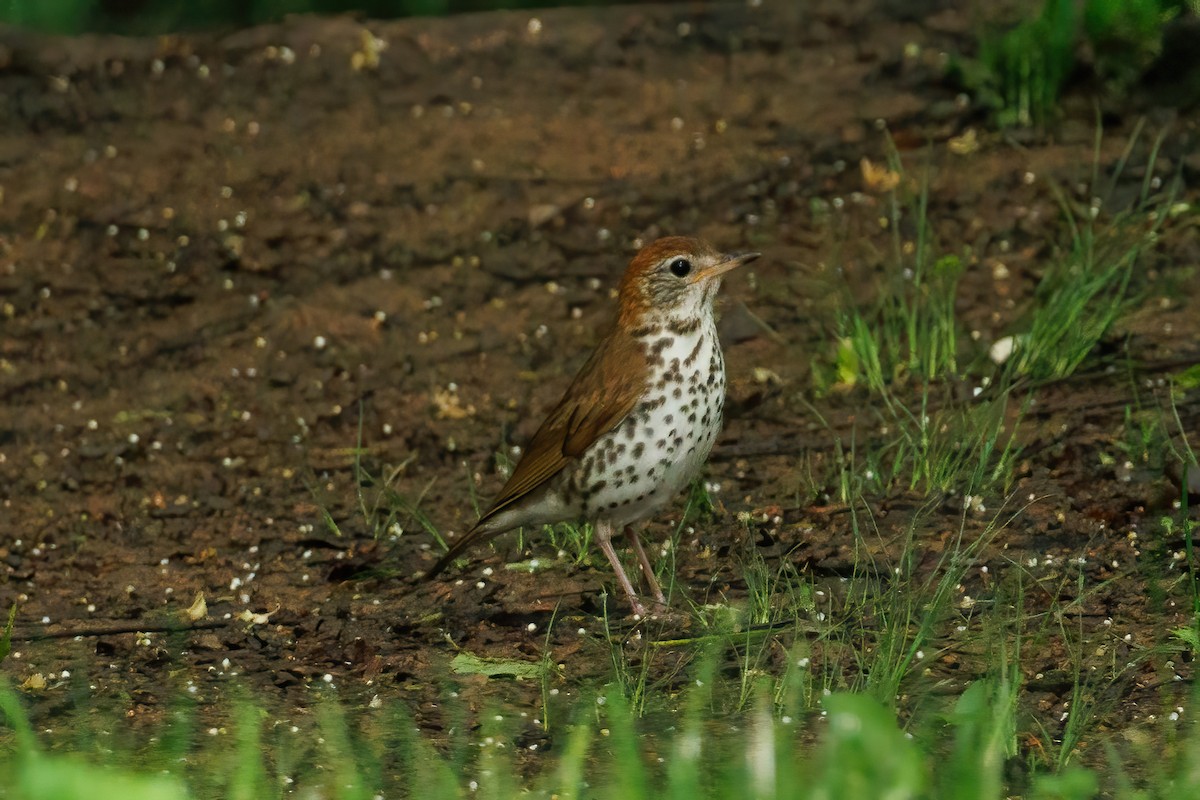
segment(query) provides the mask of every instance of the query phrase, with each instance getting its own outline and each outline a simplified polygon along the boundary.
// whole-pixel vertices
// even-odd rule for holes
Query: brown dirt
[[[0,41],[0,499],[0,604],[19,603],[17,653],[3,668],[17,682],[49,674],[51,688],[30,694],[42,714],[71,704],[53,689],[66,669],[135,718],[155,719],[188,681],[202,701],[220,700],[233,675],[265,701],[299,709],[326,675],[347,693],[407,698],[432,725],[455,650],[538,661],[548,647],[566,689],[610,674],[609,649],[598,614],[611,577],[604,565],[575,566],[538,537],[523,546],[553,566],[531,575],[501,566],[517,558],[515,535],[480,553],[465,574],[425,586],[410,579],[434,558],[433,540],[408,513],[397,537],[359,509],[354,452],[362,426],[362,466],[419,507],[445,536],[473,521],[472,489],[485,499],[501,485],[495,455],[526,439],[584,357],[612,309],[611,290],[636,242],[669,233],[699,234],[728,249],[752,246],[766,257],[726,285],[722,324],[732,382],[727,427],[709,467],[720,507],[679,543],[679,589],[694,600],[744,600],[743,564],[755,547],[835,587],[854,562],[853,517],[822,496],[837,483],[834,436],[877,437],[879,419],[862,394],[816,397],[809,363],[827,352],[843,274],[866,287],[890,259],[879,198],[864,187],[859,160],[885,161],[884,125],[915,174],[932,165],[930,214],[945,250],[973,249],[957,310],[985,348],[1018,321],[1062,237],[1055,188],[1086,201],[1093,159],[1092,101],[1071,95],[1053,135],[997,135],[942,77],[940,54],[969,46],[970,21],[952,11],[907,17],[863,3],[827,2],[797,13],[790,4],[554,11],[384,23],[304,18],[224,36],[47,40],[5,32]],[[1164,537],[1158,521],[1180,499],[1170,463],[1124,464],[1125,410],[1165,408],[1164,378],[1200,357],[1197,225],[1184,219],[1169,227],[1135,279],[1141,305],[1107,340],[1100,355],[1136,364],[1041,389],[1026,420],[1010,523],[961,590],[986,604],[1007,573],[1025,570],[1032,613],[1078,595],[1085,631],[1078,646],[1113,664],[1144,655],[1192,618],[1178,540]],[[1177,702],[1171,679],[1191,672],[1174,645],[1155,651],[1114,685],[1111,722],[1134,722]],[[1031,683],[1030,707],[1054,732],[1070,695],[1068,654],[1055,638],[1021,665]],[[1149,130],[1167,130],[1157,174],[1195,180],[1198,114],[1150,111]],[[878,530],[871,553],[894,556],[921,498],[895,488],[870,499]],[[1099,164],[1108,172],[1129,140],[1141,109],[1108,109]],[[948,498],[921,529],[921,546],[933,553],[960,524],[959,500]],[[979,662],[949,650],[930,667],[952,689],[977,676]],[[204,627],[185,633],[146,632],[170,628],[200,592],[209,602]],[[1184,430],[1200,432],[1200,400],[1194,390],[1176,401]],[[453,679],[472,704],[495,695],[494,684]],[[649,525],[650,540],[669,538],[683,502]],[[974,127],[981,149],[959,156],[947,143]],[[504,684],[514,702],[529,702],[536,686]],[[1134,168],[1117,188],[1124,203],[1142,179]],[[828,223],[811,202],[845,200]],[[1141,137],[1129,163],[1144,166],[1152,137]],[[687,653],[656,655],[666,676]]]

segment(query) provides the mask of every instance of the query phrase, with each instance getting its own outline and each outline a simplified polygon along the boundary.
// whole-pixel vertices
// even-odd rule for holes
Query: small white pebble
[[[1016,339],[1012,336],[1006,336],[994,342],[989,349],[989,356],[992,361],[997,364],[1004,364],[1011,356],[1016,347]]]

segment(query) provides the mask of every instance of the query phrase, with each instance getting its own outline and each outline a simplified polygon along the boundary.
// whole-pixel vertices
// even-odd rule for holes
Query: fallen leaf
[[[980,147],[975,129],[969,128],[959,136],[951,138],[948,142],[948,148],[954,153],[958,155],[968,155],[978,151]]]
[[[193,622],[198,621],[207,616],[207,605],[203,592],[198,592],[193,603],[190,607],[183,611],[184,618]]]
[[[892,171],[887,165],[876,165],[865,157],[859,161],[865,188],[872,192],[886,192],[893,191],[899,185],[901,178],[900,172]]]
[[[505,676],[523,678],[540,678],[544,672],[544,667],[542,663],[503,659],[496,659],[480,657],[466,652],[460,652],[450,663],[451,668],[455,673],[471,675],[475,674],[490,677]]]

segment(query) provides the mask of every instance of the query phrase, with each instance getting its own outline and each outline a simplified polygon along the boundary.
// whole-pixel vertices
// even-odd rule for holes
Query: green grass
[[[1155,244],[1171,207],[1178,184],[1174,181],[1165,194],[1152,192],[1151,180],[1162,140],[1161,136],[1151,150],[1139,198],[1131,208],[1117,210],[1098,223],[1106,198],[1097,194],[1082,209],[1071,203],[1060,190],[1057,194],[1064,223],[1071,236],[1069,243],[1060,256],[1052,261],[1038,286],[1036,301],[1025,323],[1026,330],[1015,337],[1014,356],[1006,364],[1010,370],[1037,381],[1058,380],[1071,376],[1131,304],[1131,282],[1143,254]],[[1142,130],[1140,124],[1131,136],[1126,151],[1115,167],[1110,186],[1116,186]],[[1090,185],[1100,187],[1101,176],[1094,170]],[[1097,132],[1094,163],[1098,163],[1101,141]]]
[[[1045,123],[1052,113],[1070,71],[1074,65],[1079,23],[1075,0],[1045,0],[1040,14],[1021,22],[1002,35],[986,35],[981,44],[980,59],[993,82],[998,123],[1026,126]]]
[[[818,394],[855,391],[868,396],[881,442],[864,452],[854,435],[847,441],[833,429],[839,470],[836,498],[846,504],[864,492],[877,493],[893,488],[989,497],[1003,496],[1011,488],[1013,471],[1022,451],[1017,432],[1037,386],[1074,376],[1137,299],[1136,279],[1143,255],[1154,246],[1174,207],[1178,180],[1160,192],[1151,183],[1162,137],[1151,148],[1140,193],[1130,207],[1106,210],[1141,134],[1140,124],[1131,136],[1127,148],[1107,179],[1094,167],[1090,183],[1096,193],[1085,205],[1070,200],[1056,188],[1065,236],[1047,266],[1033,298],[1005,340],[1007,354],[987,353],[972,339],[954,313],[958,284],[971,252],[949,253],[937,241],[928,215],[928,179],[916,184],[904,172],[897,151],[891,147],[888,168],[894,178],[884,196],[886,227],[890,233],[890,259],[869,305],[855,304],[847,283],[826,358],[814,361],[813,375]],[[1097,132],[1094,164],[1099,165],[1101,138]],[[821,420],[820,412],[810,405],[808,410]]]
[[[1161,52],[1165,28],[1177,15],[1200,12],[1200,4],[1190,0],[1041,0],[1040,5],[1025,3],[1019,19],[1007,25],[993,21],[979,29],[976,57],[952,60],[950,74],[988,110],[1000,126],[1043,126],[1056,121],[1061,94],[1074,74],[1087,73],[1109,94],[1126,95]]]
[[[836,497],[845,504],[864,491],[877,492],[899,484],[915,490],[974,494],[1007,490],[1013,464],[1019,451],[1014,435],[1014,420],[1009,419],[1011,380],[993,386],[993,377],[978,353],[970,352],[970,339],[955,315],[956,290],[969,254],[945,253],[936,242],[928,215],[928,182],[923,182],[914,189],[905,175],[894,147],[888,160],[895,186],[885,194],[886,224],[891,236],[890,262],[870,307],[853,304],[847,284],[828,360],[814,362],[814,377],[819,392],[865,390],[873,401],[884,443],[862,456],[854,438],[848,444],[836,435],[841,477]],[[961,398],[962,383],[991,388],[985,396],[967,401]]]
[[[0,689],[8,755],[0,764],[0,785],[13,800],[119,797],[137,800],[216,797],[258,800],[290,796],[350,799],[383,797],[582,798],[857,798],[999,798],[1010,796],[1020,723],[1014,670],[973,682],[914,732],[885,705],[865,694],[840,691],[824,695],[811,711],[803,699],[803,682],[794,677],[778,703],[763,683],[744,712],[718,713],[716,657],[702,659],[691,687],[673,698],[675,724],[668,729],[648,732],[619,689],[582,697],[569,712],[571,721],[557,731],[554,752],[541,756],[532,776],[521,765],[521,745],[513,718],[489,711],[482,726],[465,736],[468,747],[446,751],[418,732],[401,704],[361,712],[348,710],[333,695],[315,699],[316,715],[302,731],[273,722],[263,710],[241,700],[226,734],[193,731],[185,753],[172,752],[171,735],[152,737],[140,757],[159,756],[157,769],[111,766],[113,751],[65,755],[45,751],[31,728],[18,695],[9,688]],[[1127,797],[1192,797],[1200,782],[1191,760],[1200,743],[1198,725],[1182,722],[1172,740],[1143,765],[1132,761],[1146,754],[1136,746],[1110,749],[1102,768],[1019,769],[1023,797],[1092,798],[1101,784],[1130,786]],[[1194,696],[1185,715],[1200,709]]]

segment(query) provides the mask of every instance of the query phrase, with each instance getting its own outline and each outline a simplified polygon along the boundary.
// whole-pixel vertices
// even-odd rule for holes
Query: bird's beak
[[[692,279],[692,283],[698,283],[724,274],[732,270],[759,258],[761,253],[734,253],[724,255],[721,261],[695,273]]]

